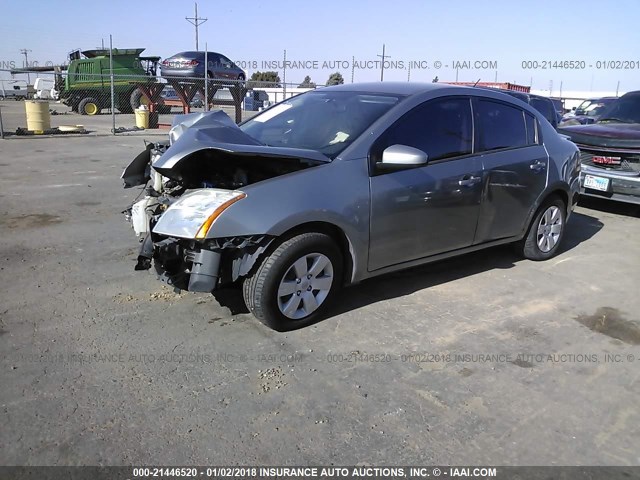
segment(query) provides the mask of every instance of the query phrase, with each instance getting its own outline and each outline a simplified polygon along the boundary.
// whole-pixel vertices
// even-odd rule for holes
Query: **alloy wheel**
[[[277,293],[277,301],[280,312],[288,318],[296,320],[307,317],[320,307],[329,294],[334,280],[334,270],[330,259],[325,255],[318,253],[311,253],[305,255],[294,262],[288,269],[280,282]]]
[[[551,205],[541,216],[537,230],[537,239],[536,239],[538,247],[542,252],[546,253],[552,250],[559,240],[563,226],[562,216],[560,210],[556,205]]]

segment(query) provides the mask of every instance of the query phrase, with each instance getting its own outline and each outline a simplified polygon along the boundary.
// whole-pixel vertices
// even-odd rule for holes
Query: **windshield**
[[[610,103],[600,102],[594,102],[589,105],[584,111],[584,115],[591,116],[597,116],[601,114],[604,110]]]
[[[370,94],[358,92],[337,92],[317,90],[297,96],[276,105],[240,125],[241,130],[263,144],[270,146],[308,149],[317,150],[333,160],[375,121],[400,101],[402,97],[397,95]]]
[[[589,106],[595,102],[595,100],[591,99],[587,99],[589,100],[584,100],[575,110],[575,114],[578,115],[584,115],[586,110]]]
[[[601,115],[599,122],[605,121],[627,123],[640,123],[640,95],[633,95],[631,96],[624,96],[615,101],[599,114]]]

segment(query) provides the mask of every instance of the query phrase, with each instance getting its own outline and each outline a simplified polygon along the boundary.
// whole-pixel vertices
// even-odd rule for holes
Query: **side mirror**
[[[413,167],[427,164],[428,158],[426,153],[418,149],[404,145],[397,144],[388,147],[383,151],[381,161],[377,164],[383,168],[392,168]]]
[[[570,110],[575,111],[576,109],[576,107],[572,107],[572,109]]]

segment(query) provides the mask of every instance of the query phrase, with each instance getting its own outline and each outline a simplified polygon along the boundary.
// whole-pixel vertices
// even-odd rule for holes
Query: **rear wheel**
[[[86,97],[79,102],[78,109],[79,113],[83,115],[96,115],[100,114],[101,110],[100,105],[96,99],[92,97]]]
[[[288,331],[306,326],[318,320],[334,298],[342,283],[342,255],[335,243],[329,236],[318,233],[305,233],[284,241],[275,251],[265,258],[255,273],[243,282],[243,293],[246,305],[257,318],[268,326],[278,331]]]
[[[566,220],[566,206],[564,201],[555,195],[546,200],[536,213],[525,238],[517,244],[518,252],[527,259],[538,261],[550,259],[557,254],[564,235]]]

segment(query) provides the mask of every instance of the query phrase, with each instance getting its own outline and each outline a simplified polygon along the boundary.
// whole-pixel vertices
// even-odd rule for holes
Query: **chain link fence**
[[[221,109],[238,123],[254,115],[259,111],[273,104],[312,89],[281,82],[264,82],[239,79],[209,77],[165,76],[156,75],[155,69],[147,74],[136,75],[120,72],[115,63],[112,71],[109,67],[109,58],[105,57],[106,67],[96,74],[96,62],[79,62],[68,69],[50,72],[22,69],[18,71],[0,70],[0,120],[5,134],[32,134],[28,127],[25,100],[37,100],[48,103],[51,131],[38,133],[60,133],[73,130],[101,134],[116,134],[142,130],[162,129],[171,125],[175,115]],[[27,74],[33,84],[26,82]]]

